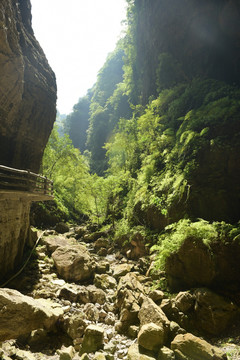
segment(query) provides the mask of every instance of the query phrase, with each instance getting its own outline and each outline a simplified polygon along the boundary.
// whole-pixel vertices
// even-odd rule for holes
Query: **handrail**
[[[30,171],[17,169],[1,165],[0,166],[0,189],[8,190],[21,191],[29,192],[41,195],[53,196],[53,182],[46,177],[42,176],[43,175],[36,174]]]

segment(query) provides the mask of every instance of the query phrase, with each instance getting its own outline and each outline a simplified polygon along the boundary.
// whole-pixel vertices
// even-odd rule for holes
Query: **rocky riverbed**
[[[232,343],[221,348],[213,345],[199,337],[203,334],[210,338],[216,338],[230,326],[239,314],[239,307],[231,301],[205,288],[182,292],[170,298],[159,288],[153,288],[153,280],[150,269],[151,263],[148,255],[137,258],[138,249],[134,248],[124,252],[112,243],[107,232],[89,232],[86,227],[75,227],[69,228],[61,226],[56,230],[50,230],[45,232],[36,248],[34,255],[22,273],[5,287],[0,290],[0,340],[2,344],[0,350],[0,358],[5,360],[14,359],[38,360],[42,359],[63,360],[79,359],[86,360],[110,360],[121,359],[136,360],[173,359],[206,360],[211,359],[220,360],[227,359],[226,351],[232,356],[228,359],[239,359],[237,346]]]

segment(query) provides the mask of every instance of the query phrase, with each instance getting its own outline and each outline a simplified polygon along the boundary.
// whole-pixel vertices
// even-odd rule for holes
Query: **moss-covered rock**
[[[240,234],[240,229],[238,225],[234,226],[223,222],[216,222],[212,223],[202,220],[194,222],[185,219],[167,227],[165,232],[159,238],[159,245],[154,246],[151,250],[157,250],[155,262],[156,266],[165,270],[169,285],[172,290],[179,290],[193,288],[191,287],[206,286],[212,288],[224,289],[233,292],[237,292],[240,287],[239,275],[240,267]]]

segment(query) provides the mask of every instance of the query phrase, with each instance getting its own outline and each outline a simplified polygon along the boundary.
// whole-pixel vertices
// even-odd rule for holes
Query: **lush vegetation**
[[[119,201],[118,196],[122,190],[124,185],[124,179],[111,176],[105,178],[97,176],[96,174],[90,174],[87,158],[80,153],[79,149],[74,147],[68,135],[60,136],[57,127],[54,127],[47,146],[45,150],[42,165],[42,171],[44,175],[50,178],[54,181],[54,190],[55,200],[60,210],[67,215],[69,219],[80,221],[81,215],[85,215],[93,222],[99,224],[108,219],[114,227],[117,210],[117,205]]]
[[[127,31],[124,38],[118,43],[115,51],[109,55],[98,75],[97,82],[75,106],[73,111],[67,118],[64,125],[65,135],[54,129],[45,152],[43,162],[43,173],[54,180],[55,188],[55,197],[59,207],[77,221],[82,213],[97,224],[108,224],[115,228],[115,238],[130,239],[134,232],[140,232],[149,245],[157,244],[155,248],[159,253],[159,263],[164,265],[164,260],[169,253],[176,250],[189,234],[208,242],[219,237],[219,221],[236,223],[239,218],[238,199],[234,192],[238,183],[234,168],[240,148],[239,133],[240,91],[238,86],[192,71],[172,53],[161,50],[154,26],[151,34],[144,35],[148,41],[140,41],[145,9],[138,2],[128,0]],[[205,220],[196,221],[199,217]]]
[[[195,222],[192,222],[188,219],[183,219],[178,222],[170,225],[166,227],[164,233],[159,235],[157,244],[151,247],[151,252],[157,252],[156,268],[163,270],[166,260],[170,255],[178,250],[185,240],[190,238],[193,242],[197,242],[205,244],[211,250],[211,245],[215,242],[227,243],[237,241],[239,241],[240,228],[238,225],[234,226],[223,222],[216,222],[210,223],[206,221],[201,219]]]
[[[96,84],[90,89],[85,97],[79,99],[79,102],[75,105],[72,113],[66,118],[65,127],[66,132],[72,141],[74,146],[78,148],[82,153],[86,150],[86,154],[89,158],[91,172],[103,175],[107,168],[106,151],[104,147],[105,143],[110,139],[114,128],[118,122],[120,117],[127,117],[131,115],[131,111],[125,91],[125,86],[123,82],[123,56],[124,58],[123,42],[119,41],[115,51],[109,55],[103,67],[99,72]]]

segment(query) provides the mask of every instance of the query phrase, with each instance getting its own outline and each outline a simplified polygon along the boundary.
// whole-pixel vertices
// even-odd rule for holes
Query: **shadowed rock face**
[[[56,113],[56,85],[55,76],[48,64],[45,56],[34,35],[31,25],[31,5],[29,0],[2,0],[0,4],[0,164],[25,169],[29,169],[33,171],[38,172],[43,152],[52,128]]]
[[[21,169],[28,169],[35,172],[39,171],[40,164],[44,149],[51,131],[56,114],[56,86],[55,75],[49,66],[46,58],[34,35],[31,24],[31,5],[29,0],[1,0],[0,5],[0,164]],[[21,264],[24,247],[28,237],[30,200],[21,195],[15,197],[1,192],[0,197],[0,279],[6,278],[10,274],[15,271],[16,267]]]
[[[183,80],[190,79],[194,77],[207,77],[225,81],[231,83],[240,84],[240,48],[239,44],[240,36],[240,6],[238,0],[211,0],[207,1],[189,0],[161,0],[157,1],[145,0],[134,1],[137,9],[136,35],[137,45],[137,61],[135,65],[136,78],[141,77],[142,84],[141,93],[141,98],[144,103],[148,102],[148,97],[156,92],[155,80],[159,54],[168,53],[181,65]]]

